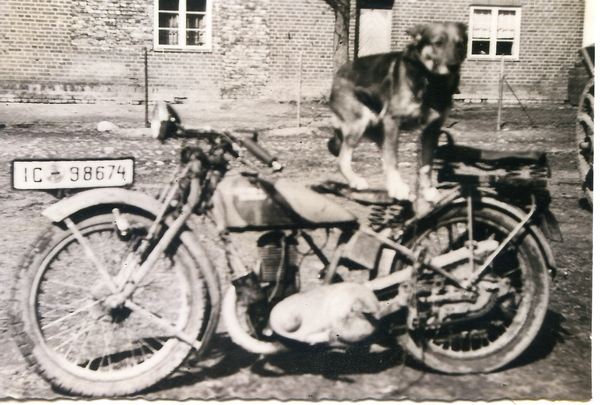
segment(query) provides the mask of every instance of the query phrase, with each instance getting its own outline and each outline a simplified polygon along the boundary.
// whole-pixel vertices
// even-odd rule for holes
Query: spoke
[[[470,351],[472,347],[471,345],[470,338],[470,332],[468,331],[464,331],[462,334],[461,338],[462,342],[462,350],[466,352],[466,351]]]
[[[82,286],[70,283],[63,281],[50,280],[46,280],[47,283],[52,284],[58,285],[63,287],[67,287],[72,289],[79,290],[89,291],[89,285],[87,286]]]
[[[74,326],[65,330],[60,331],[50,336],[51,335],[46,335],[46,337],[48,341],[53,340],[60,340],[66,335],[70,335],[74,329],[78,327],[80,325],[74,325]]]
[[[41,314],[46,319],[52,316],[55,312],[59,312],[70,311],[75,307],[79,307],[79,304],[89,301],[89,298],[85,297],[68,304],[70,305],[58,304],[51,304],[44,301],[43,306],[48,307],[50,310]]]
[[[89,333],[86,333],[85,337],[81,345],[80,346],[82,349],[82,351],[85,351],[85,348],[89,339],[90,335]],[[76,357],[74,362],[78,365],[81,364],[80,357],[80,353],[78,353]],[[87,317],[86,320],[88,319]]]
[[[158,351],[159,350],[155,350],[152,346],[147,340],[148,339],[143,338],[139,341],[141,342],[143,347],[147,347],[152,353],[152,354],[156,354]]]
[[[119,291],[121,291],[129,280],[133,272],[137,267],[136,253],[132,251],[128,254],[126,258],[123,262],[120,269],[118,275],[114,278],[117,282]]]
[[[83,248],[85,255],[94,265],[106,283],[113,293],[117,293],[117,287],[112,277],[108,271],[104,266],[99,260],[91,248],[90,244],[70,218],[66,218],[64,221],[67,226],[72,232],[76,239]]]
[[[473,212],[472,196],[471,196],[470,191],[467,200],[468,232],[469,244],[468,242],[469,256],[469,267],[471,275],[475,271],[474,262],[474,252],[473,254],[474,246],[474,239],[473,235],[474,231]]]
[[[449,224],[445,226],[448,231],[448,245],[447,250],[451,249],[452,246],[455,241],[455,228],[454,224]]]
[[[70,318],[82,312],[87,310],[92,307],[98,303],[98,301],[94,301],[87,305],[78,309],[73,312],[69,314],[59,318],[41,327],[42,331],[43,330],[52,326],[60,322]]]
[[[173,336],[188,344],[193,347],[197,350],[200,348],[200,342],[197,341],[195,337],[187,335],[186,333],[158,315],[151,312],[142,307],[135,303],[130,300],[125,300],[125,306],[133,311],[141,314],[143,318],[148,320],[155,324],[164,329]]]
[[[113,370],[113,366],[110,359],[110,341],[107,337],[107,333],[103,333],[105,332],[105,326],[103,323],[102,332],[102,336],[104,343],[104,349],[103,354],[101,358],[100,363],[98,367],[100,369],[103,363],[103,358],[106,358],[107,360],[109,370]]]
[[[443,247],[442,243],[440,239],[440,235],[439,231],[434,233],[435,235],[435,240],[434,242],[436,254],[439,255],[443,251]]]
[[[133,336],[130,330],[128,328],[126,331],[127,337],[129,344],[129,349],[131,362],[134,366],[136,364],[135,357],[136,359],[135,352],[136,348],[134,344],[134,343],[140,341],[138,340],[133,338]]]
[[[63,347],[67,344],[72,343],[75,343],[78,338],[84,333],[86,333],[93,328],[94,325],[88,325],[87,319],[86,318],[86,322],[78,328],[78,333],[77,331],[74,335],[67,339],[63,341],[63,343],[56,347],[54,350],[57,351]],[[71,344],[65,354],[65,358],[69,356],[68,355],[72,351],[72,347],[73,345]]]

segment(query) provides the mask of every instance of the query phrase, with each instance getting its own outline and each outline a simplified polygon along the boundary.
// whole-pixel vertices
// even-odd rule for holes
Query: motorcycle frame
[[[493,190],[483,188],[464,186],[457,186],[439,203],[438,207],[424,217],[415,219],[416,221],[425,219],[451,207],[467,204],[470,236],[472,233],[472,220],[473,198],[477,198],[479,202],[508,214],[519,221],[519,225],[511,233],[493,255],[492,260],[513,237],[525,227],[532,233],[542,249],[546,263],[553,274],[557,269],[549,243],[536,225],[530,222],[537,209],[533,193],[529,214],[512,205],[505,203],[493,197]],[[69,198],[69,205],[60,202],[47,209],[43,214],[55,222],[65,221],[66,226],[73,230],[74,225],[69,217],[82,210],[90,208],[89,201],[94,201],[96,205],[119,203],[126,205],[147,207],[146,211],[159,213],[149,233],[151,237],[158,224],[162,221],[172,198],[178,190],[178,182],[174,182],[163,191],[164,200],[162,204],[150,197],[140,198],[140,193],[117,189],[89,190]],[[135,286],[150,268],[161,253],[182,230],[198,202],[202,187],[199,177],[193,177],[190,186],[188,201],[181,209],[181,213],[176,220],[167,220],[168,229],[153,249],[153,252],[136,272],[133,283],[126,291],[122,291],[123,301],[133,291]],[[307,232],[300,230],[300,234],[313,250],[326,268],[323,284],[329,284],[333,279],[340,261],[344,256],[348,242],[339,244],[330,260],[317,246]],[[225,233],[221,235],[233,279],[244,277],[251,272],[243,263],[239,254]],[[405,258],[410,265],[416,265],[417,259],[412,251],[404,246],[368,229],[364,228],[359,231],[376,238],[382,245],[395,251]],[[453,284],[468,290],[489,264],[491,260],[487,260],[485,264],[479,268],[476,275],[466,282],[456,279],[449,273],[428,263],[419,264],[434,271],[450,280]],[[193,160],[181,170],[177,178],[184,178],[191,169],[191,164],[200,165],[199,160]],[[404,235],[409,234],[410,222],[405,227]],[[469,259],[472,264],[472,252]],[[199,171],[199,166],[192,171]]]

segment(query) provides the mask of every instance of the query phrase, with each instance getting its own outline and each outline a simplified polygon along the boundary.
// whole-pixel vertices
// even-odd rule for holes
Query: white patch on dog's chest
[[[411,129],[422,124],[424,116],[423,99],[423,91],[420,91],[416,94],[408,89],[400,92],[400,97],[399,104],[395,109],[395,114],[393,114],[394,118],[400,118],[401,126],[406,129]]]

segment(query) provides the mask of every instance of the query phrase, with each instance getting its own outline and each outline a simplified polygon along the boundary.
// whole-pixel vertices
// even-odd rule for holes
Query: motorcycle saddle
[[[486,163],[492,165],[515,165],[519,166],[524,165],[537,165],[544,166],[546,163],[546,153],[539,151],[496,151],[476,148],[460,145],[442,145],[437,149],[436,158],[449,162],[460,162],[468,164]]]
[[[541,151],[502,151],[482,149],[461,145],[455,144],[452,136],[448,132],[443,131],[447,139],[447,143],[438,147],[436,153],[436,158],[449,163],[454,162],[464,163],[470,165],[485,164],[496,167],[509,166],[518,166],[537,165],[544,168],[547,164],[546,153]]]

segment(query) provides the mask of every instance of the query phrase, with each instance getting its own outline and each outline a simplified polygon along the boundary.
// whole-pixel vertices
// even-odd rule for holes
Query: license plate
[[[12,171],[13,188],[17,189],[28,190],[87,188],[127,186],[133,184],[134,174],[134,158],[121,158],[123,159],[89,160],[13,160]]]

